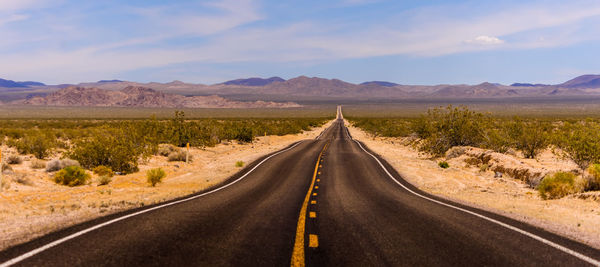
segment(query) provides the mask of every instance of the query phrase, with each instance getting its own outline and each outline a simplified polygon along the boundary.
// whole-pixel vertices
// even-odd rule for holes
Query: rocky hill
[[[161,92],[149,88],[136,86],[130,86],[118,91],[72,86],[57,91],[45,96],[35,96],[24,100],[12,102],[16,104],[33,105],[62,106],[94,106],[117,107],[155,107],[178,108],[280,108],[299,107],[300,105],[290,102],[285,103],[258,101],[250,102],[233,101],[217,96],[186,96]]]

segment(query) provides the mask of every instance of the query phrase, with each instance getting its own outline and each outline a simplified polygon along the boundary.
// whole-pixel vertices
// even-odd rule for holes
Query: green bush
[[[151,169],[146,172],[147,180],[149,184],[150,184],[154,187],[156,184],[161,182],[164,177],[166,177],[166,175],[165,171],[160,168],[154,168],[156,169]]]
[[[76,166],[69,166],[57,172],[54,176],[54,181],[59,184],[70,186],[76,186],[86,184],[90,176],[83,168]]]
[[[441,161],[443,162],[439,162],[438,165],[440,167],[444,169],[449,168],[449,164],[445,161]]]
[[[92,170],[96,175],[100,176],[113,177],[114,175],[114,173],[111,168],[104,166],[101,165],[96,167]]]
[[[572,173],[568,172],[558,172],[552,175],[547,175],[539,184],[537,189],[540,195],[544,199],[557,199],[576,192],[575,187],[575,180],[576,176]]]
[[[242,161],[237,161],[235,165],[237,167],[243,167],[244,166],[244,162]]]

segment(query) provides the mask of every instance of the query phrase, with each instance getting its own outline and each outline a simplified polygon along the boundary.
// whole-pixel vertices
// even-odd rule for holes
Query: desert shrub
[[[234,139],[239,141],[241,142],[245,142],[249,143],[253,141],[254,137],[252,130],[248,127],[241,127],[237,129],[236,128],[236,133],[234,137]]]
[[[181,161],[185,162],[186,160],[186,151],[179,149],[178,150],[171,152],[168,156],[168,161]],[[192,156],[190,155],[189,154],[189,158],[190,162],[192,160]]]
[[[156,169],[151,169],[146,172],[147,180],[149,184],[150,184],[154,187],[156,184],[161,182],[164,177],[166,177],[166,175],[165,171],[160,168],[154,168]]]
[[[114,176],[114,172],[108,167],[100,165],[100,166],[95,167],[92,171],[97,175],[103,177],[101,176],[112,177]]]
[[[55,139],[48,135],[37,131],[25,135],[20,139],[15,142],[14,145],[21,154],[33,154],[37,159],[42,159],[48,156],[51,151],[56,145]]]
[[[447,150],[454,146],[478,146],[484,143],[484,131],[488,118],[482,114],[471,111],[465,107],[455,107],[449,106],[446,108],[436,108],[428,110],[427,114],[423,119],[428,126],[426,127],[430,132],[424,135],[425,137],[419,149],[436,156],[444,155]]]
[[[48,172],[52,172],[57,171],[62,169],[61,165],[61,161],[59,159],[55,159],[50,161],[46,164],[46,171]]]
[[[438,165],[439,167],[444,169],[449,168],[449,164],[445,161],[441,161],[443,162],[439,162]]]
[[[112,183],[112,174],[111,176],[103,175],[98,178],[98,184],[101,185],[106,185],[110,183],[111,181]]]
[[[590,175],[590,178],[588,182],[588,190],[600,190],[600,164],[593,164],[589,166],[588,171]]]
[[[562,149],[563,155],[564,156],[572,160],[584,171],[591,164],[596,163],[600,163],[600,126],[597,124],[589,122],[580,122],[582,123],[567,124],[560,129],[560,132],[555,135],[555,144]]]
[[[74,159],[78,160],[85,168],[91,169],[101,165],[109,167],[114,171],[125,173],[130,173],[138,171],[138,158],[143,155],[149,152],[148,148],[142,140],[137,139],[129,134],[123,129],[113,129],[113,130],[97,134],[90,138],[77,141],[68,155]]]
[[[575,193],[575,180],[576,176],[572,173],[568,172],[558,172],[551,175],[547,175],[540,183],[537,188],[540,195],[544,199],[557,199],[565,196],[569,194]]]
[[[160,144],[158,147],[158,152],[157,150],[158,155],[164,156],[167,157],[173,152],[174,152],[178,149],[172,145],[168,144]]]
[[[63,160],[57,159],[56,159],[49,161],[46,165],[46,170],[47,172],[51,172],[58,171],[64,168],[72,166],[80,167],[80,165],[78,161],[70,159],[61,159]]]
[[[503,124],[498,126],[488,126],[488,128],[484,129],[483,139],[484,139],[482,146],[484,148],[490,149],[497,152],[501,153],[505,153],[511,149],[514,144],[511,140],[512,140],[505,129],[503,129]]]
[[[243,167],[244,166],[244,162],[242,161],[237,161],[235,165],[237,167]]]
[[[46,162],[42,160],[37,159],[33,159],[32,158],[30,167],[33,169],[42,169],[46,168]]]
[[[6,162],[9,164],[21,164],[23,160],[20,156],[12,154],[8,156]]]
[[[513,122],[508,125],[507,130],[508,134],[513,141],[515,148],[521,150],[526,158],[535,158],[537,154],[547,147],[548,143],[548,133],[550,130],[549,125],[536,121],[527,123],[517,117]]]
[[[57,172],[54,176],[54,181],[59,184],[70,186],[76,186],[85,184],[91,176],[82,168],[77,166],[69,166]]]

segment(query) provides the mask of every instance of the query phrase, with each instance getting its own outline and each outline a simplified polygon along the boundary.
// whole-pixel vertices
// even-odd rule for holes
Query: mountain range
[[[179,81],[164,83],[141,83],[118,80],[104,80],[89,83],[54,85],[45,85],[33,82],[16,82],[8,80],[0,80],[0,98],[3,102],[42,105],[76,105],[141,106],[192,107],[208,105],[207,99],[193,98],[197,96],[219,98],[217,102],[227,102],[233,106],[261,106],[253,103],[260,103],[267,106],[295,106],[290,101],[352,100],[357,101],[407,99],[464,99],[529,98],[594,97],[600,97],[600,75],[583,75],[562,83],[553,85],[522,83],[507,85],[486,82],[475,85],[460,84],[456,85],[447,84],[437,85],[406,85],[383,81],[373,81],[356,84],[335,79],[301,76],[287,80],[278,77],[238,79],[211,85],[187,83]],[[141,98],[130,96],[131,88],[145,88],[153,91],[143,93]],[[76,96],[75,91],[79,92],[80,96]],[[93,99],[89,103],[85,99]]]

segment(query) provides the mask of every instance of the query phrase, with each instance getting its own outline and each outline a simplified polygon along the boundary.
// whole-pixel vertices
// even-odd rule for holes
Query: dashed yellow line
[[[316,218],[316,212],[309,212],[309,217],[312,218]]]
[[[317,201],[316,200],[312,200],[311,203],[312,204],[317,204]]]
[[[306,219],[307,206],[315,183],[318,170],[323,165],[320,165],[322,157],[329,144],[329,141],[323,148],[318,157],[311,183],[300,211],[297,227],[295,242],[292,255],[291,262],[291,266],[305,266],[305,254],[304,250],[305,242],[304,237],[305,233]],[[309,234],[309,247],[318,247],[318,239],[317,235]],[[312,195],[316,197],[317,193],[314,193]]]
[[[309,247],[314,248],[318,247],[318,236],[313,234],[310,234],[309,237]]]
[[[318,186],[315,186],[315,189],[318,189]]]
[[[317,179],[317,182],[320,182],[320,179]]]

